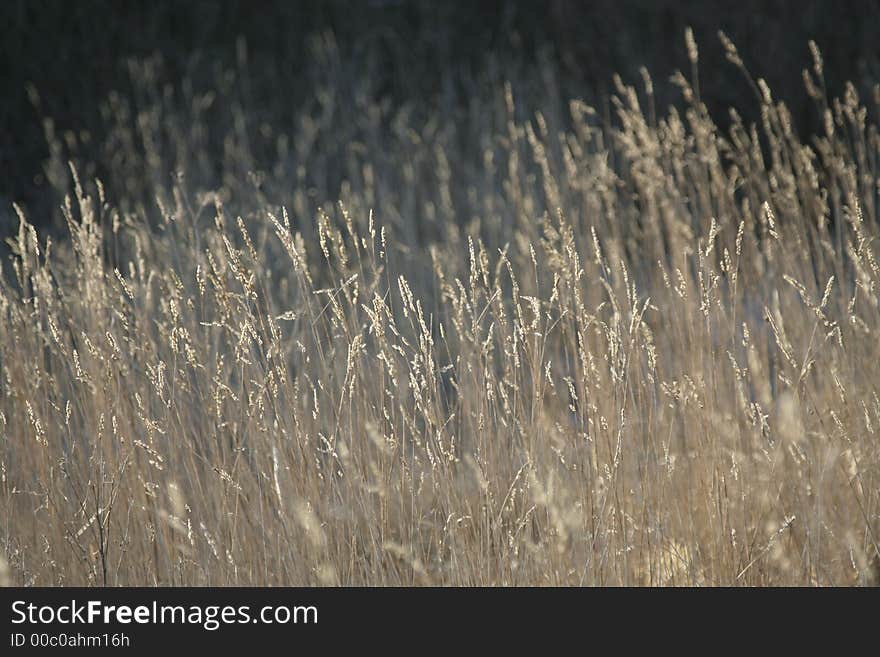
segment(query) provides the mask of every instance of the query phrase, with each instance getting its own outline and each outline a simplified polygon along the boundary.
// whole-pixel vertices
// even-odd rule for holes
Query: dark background
[[[42,120],[51,116],[59,135],[68,129],[101,135],[100,103],[112,89],[128,93],[127,58],[162,53],[167,77],[197,76],[200,65],[235,63],[237,44],[246,43],[253,96],[275,122],[295,115],[298,88],[306,82],[307,36],[329,30],[335,35],[341,58],[372,58],[380,91],[396,102],[429,103],[436,94],[446,93],[494,59],[527,71],[540,59],[557,70],[560,93],[598,103],[612,90],[612,75],[617,71],[627,82],[637,82],[639,66],[646,65],[654,78],[659,103],[674,102],[677,95],[668,78],[676,69],[689,70],[683,37],[685,26],[692,25],[700,48],[700,80],[703,99],[722,125],[729,106],[737,107],[746,118],[754,120],[752,92],[736,68],[725,62],[717,31],[722,28],[734,41],[753,75],[766,78],[775,95],[789,103],[798,132],[810,133],[820,121],[802,86],[801,70],[811,64],[807,41],[814,38],[823,53],[830,94],[838,94],[849,79],[865,94],[880,77],[880,1],[788,2],[665,0],[650,2],[547,0],[541,2],[401,0],[250,2],[88,0],[84,1],[4,0],[0,5],[0,202],[16,201],[32,207],[45,194],[46,178],[42,171],[49,155]],[[88,155],[88,139],[79,144],[80,155]]]

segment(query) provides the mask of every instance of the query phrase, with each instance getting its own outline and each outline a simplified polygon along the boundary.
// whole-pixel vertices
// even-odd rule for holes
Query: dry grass
[[[71,190],[64,208],[71,237],[54,243],[38,234],[22,212],[10,271],[0,285],[0,535],[6,582],[38,585],[359,585],[812,585],[878,583],[880,529],[880,267],[876,258],[879,138],[852,88],[841,101],[825,98],[819,52],[805,78],[827,128],[806,145],[792,132],[787,111],[759,79],[753,83],[763,122],[720,131],[699,99],[697,46],[688,36],[692,74],[678,77],[685,109],[657,113],[647,72],[638,91],[618,81],[614,121],[602,121],[584,102],[524,109],[512,86],[487,77],[464,116],[415,116],[345,84],[328,39],[318,60],[327,81],[290,137],[247,125],[246,109],[233,107],[219,185],[200,189],[189,180],[216,163],[200,161],[201,115],[212,96],[155,94],[133,109],[117,96],[108,103],[108,152],[120,152],[114,172],[131,186],[114,200],[101,184],[56,161],[48,173]],[[274,148],[274,168],[256,172],[259,135]],[[728,58],[748,74],[732,44]]]

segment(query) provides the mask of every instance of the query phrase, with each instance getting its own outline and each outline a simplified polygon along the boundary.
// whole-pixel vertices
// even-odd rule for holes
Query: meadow
[[[701,99],[699,49],[689,31],[683,71],[668,81],[613,79],[614,93],[606,105],[561,97],[550,66],[527,78],[501,66],[475,73],[464,105],[439,97],[432,108],[388,101],[368,76],[355,73],[328,33],[312,41],[312,78],[293,126],[278,126],[250,95],[245,47],[236,67],[176,85],[163,80],[160,59],[131,61],[131,89],[106,98],[102,134],[58,133],[44,124],[52,155],[44,173],[58,192],[65,231],[39,230],[28,208],[15,205],[0,288],[0,581],[18,585],[599,585],[880,585],[880,265],[877,260],[880,85],[864,100],[850,84],[839,99],[827,93],[819,48],[798,72],[825,129],[805,138],[794,129],[789,111],[722,33],[728,63],[746,79],[758,120],[713,116]],[[65,159],[63,142],[97,142],[104,164]],[[659,107],[654,84],[675,85],[681,102]]]

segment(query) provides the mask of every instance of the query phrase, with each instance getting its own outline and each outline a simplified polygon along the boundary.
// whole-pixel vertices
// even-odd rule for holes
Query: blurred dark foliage
[[[173,81],[218,64],[234,64],[245,43],[253,104],[265,109],[267,118],[281,120],[295,111],[300,86],[307,83],[307,36],[329,30],[335,35],[341,57],[371,59],[377,90],[398,102],[428,103],[439,93],[468,99],[461,80],[474,80],[487,62],[503,62],[509,69],[529,72],[540,58],[556,69],[560,94],[582,97],[601,108],[612,88],[613,73],[635,84],[642,64],[652,73],[660,106],[676,100],[677,92],[667,80],[676,69],[690,70],[683,38],[684,27],[692,25],[700,48],[701,95],[718,122],[724,123],[728,107],[736,107],[747,120],[755,120],[753,93],[736,68],[726,62],[716,31],[723,29],[737,45],[753,75],[765,78],[776,96],[789,104],[798,132],[814,131],[821,121],[803,89],[801,70],[811,64],[807,42],[814,38],[824,55],[829,93],[838,94],[848,79],[863,93],[880,77],[880,1],[790,2],[667,0],[648,2],[549,0],[529,2],[486,0],[479,2],[419,0],[236,2],[145,0],[88,0],[84,1],[6,0],[0,4],[0,83],[0,200],[35,204],[47,184],[42,169],[49,154],[41,119],[52,117],[57,135],[74,130],[81,150],[88,147],[89,135],[101,133],[100,103],[112,89],[131,94],[126,60],[161,52],[166,74]]]

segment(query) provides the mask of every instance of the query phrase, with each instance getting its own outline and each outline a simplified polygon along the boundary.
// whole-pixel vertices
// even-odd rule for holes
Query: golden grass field
[[[224,88],[143,93],[135,105],[118,95],[108,98],[106,147],[120,181],[111,192],[83,163],[49,162],[46,175],[69,190],[63,209],[68,235],[54,238],[32,226],[27,209],[16,206],[0,297],[0,580],[15,585],[867,585],[880,583],[880,271],[877,258],[880,138],[868,116],[880,107],[880,87],[864,102],[851,85],[839,100],[827,96],[818,48],[802,75],[825,129],[805,141],[796,135],[786,108],[725,39],[728,58],[750,80],[761,121],[720,129],[700,99],[698,48],[688,33],[688,72],[672,79],[683,93],[680,107],[657,108],[648,70],[634,87],[619,80],[607,110],[578,101],[540,105],[514,82],[486,76],[463,116],[418,114],[380,101],[345,79],[329,36],[318,46],[325,82],[289,135],[266,123],[247,130],[246,109],[233,104],[221,162],[206,161],[202,115],[226,99]],[[191,181],[207,169],[221,172],[212,189]],[[149,90],[151,63],[131,64]],[[273,164],[258,166],[256,152],[271,152]]]

